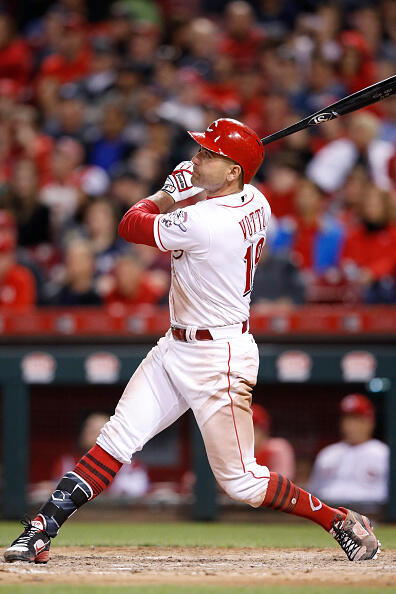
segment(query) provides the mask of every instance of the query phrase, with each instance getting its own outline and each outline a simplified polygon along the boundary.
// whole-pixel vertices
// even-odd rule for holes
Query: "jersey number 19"
[[[251,244],[247,249],[244,259],[246,263],[246,280],[244,292],[243,297],[250,293],[252,289],[254,273],[260,259],[262,252],[264,244],[264,238],[261,238],[255,245]],[[254,253],[254,259],[253,256],[253,251]]]

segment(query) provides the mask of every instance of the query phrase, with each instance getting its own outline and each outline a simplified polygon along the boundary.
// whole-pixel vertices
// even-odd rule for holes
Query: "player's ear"
[[[231,182],[236,180],[241,177],[242,169],[238,164],[232,164],[230,167],[229,173],[227,177],[228,177],[228,181]]]

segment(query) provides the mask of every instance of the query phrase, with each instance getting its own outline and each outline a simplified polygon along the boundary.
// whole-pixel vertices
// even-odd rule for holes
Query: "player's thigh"
[[[227,403],[217,410],[200,428],[212,469],[217,477],[245,470],[243,466],[254,458],[254,437],[251,407],[251,387],[246,383],[240,380],[237,389],[232,389]]]
[[[104,449],[122,462],[130,462],[132,454],[142,449],[145,443],[155,435],[170,425],[182,415],[189,407],[185,400],[177,391],[171,383],[162,363],[163,356],[167,349],[161,344],[153,349],[142,362],[128,383],[117,406],[114,414],[103,428],[97,442]]]
[[[251,400],[251,387],[243,381],[231,388],[229,403],[219,409],[200,427],[209,461],[216,479],[229,496],[237,500],[242,501],[254,506],[260,505],[264,499],[270,474],[267,467],[257,465],[254,455],[254,433],[250,406]]]

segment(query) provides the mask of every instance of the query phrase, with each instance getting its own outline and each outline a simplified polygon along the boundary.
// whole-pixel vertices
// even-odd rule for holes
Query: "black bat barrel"
[[[367,106],[377,102],[390,96],[396,92],[396,75],[390,77],[358,91],[334,103],[288,127],[287,127],[260,140],[265,145],[306,128],[312,126],[325,122]]]

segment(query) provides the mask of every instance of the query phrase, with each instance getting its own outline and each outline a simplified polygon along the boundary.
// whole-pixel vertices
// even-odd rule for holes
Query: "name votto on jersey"
[[[250,237],[256,233],[262,232],[266,227],[265,222],[265,218],[264,207],[256,209],[251,212],[243,217],[239,222],[239,224],[242,230],[245,241],[249,236]]]

